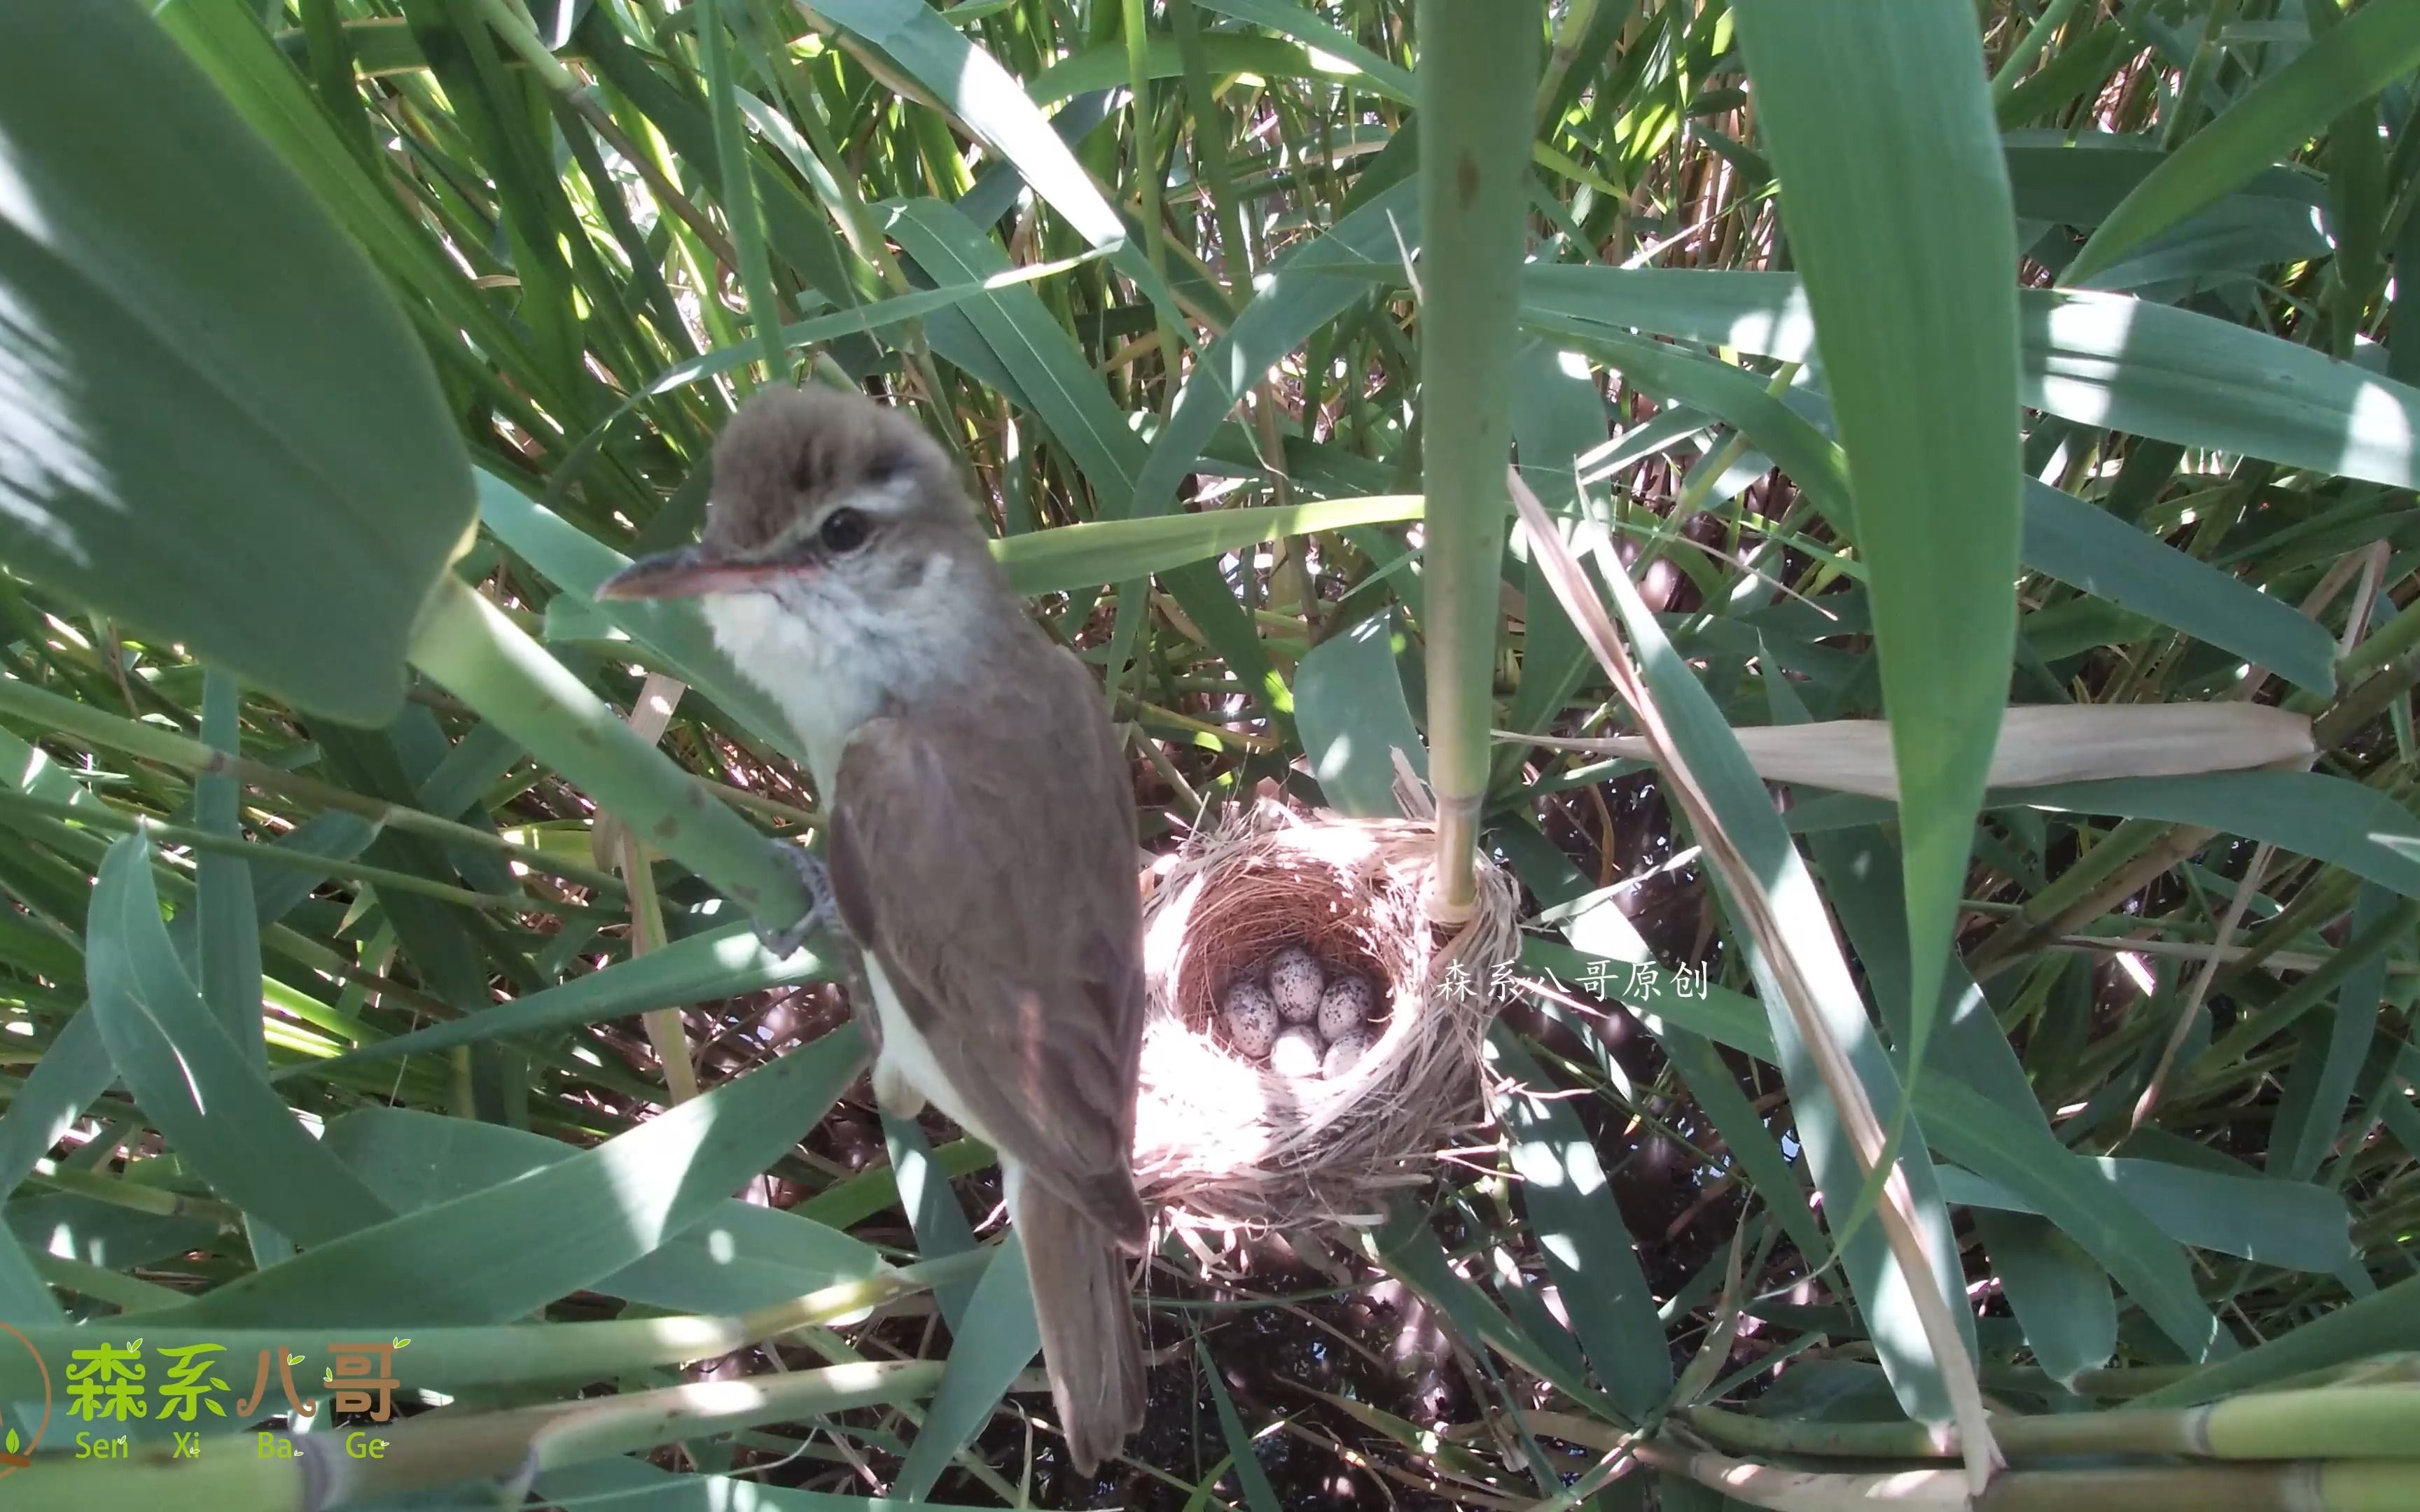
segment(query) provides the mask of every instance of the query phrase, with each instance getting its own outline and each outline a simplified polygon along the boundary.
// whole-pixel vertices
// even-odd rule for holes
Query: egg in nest
[[[1332,1080],[1345,1075],[1359,1059],[1374,1048],[1375,1039],[1366,1028],[1355,1027],[1335,1039],[1327,1047],[1323,1057],[1321,1071],[1326,1078]]]
[[[1290,1024],[1307,1024],[1316,1019],[1325,980],[1324,967],[1309,949],[1299,945],[1285,947],[1273,957],[1268,967],[1269,993],[1283,1019]]]
[[[1375,1007],[1375,995],[1369,980],[1358,974],[1346,973],[1327,982],[1317,1004],[1316,1020],[1322,1039],[1332,1041],[1363,1026],[1372,1015]]]
[[[1292,1078],[1320,1075],[1325,1053],[1316,1034],[1306,1026],[1289,1026],[1279,1033],[1272,1046],[1269,1057],[1270,1070]]]
[[[1269,993],[1256,981],[1247,980],[1234,982],[1226,993],[1220,1018],[1230,1044],[1240,1054],[1256,1060],[1267,1057],[1281,1026],[1280,1015]]]

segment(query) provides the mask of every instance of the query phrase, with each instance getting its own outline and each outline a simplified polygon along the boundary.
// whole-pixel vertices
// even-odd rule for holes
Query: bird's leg
[[[871,1076],[878,1106],[896,1117],[913,1119],[926,1102],[882,1055],[883,1038],[880,1009],[867,976],[861,950],[840,919],[827,864],[801,847],[775,841],[774,847],[796,871],[812,901],[811,912],[787,931],[772,932],[759,922],[752,925],[762,946],[783,959],[798,951],[810,934],[825,925],[853,1018],[857,1020],[876,1059]]]
[[[787,930],[772,931],[760,919],[752,919],[752,927],[762,947],[778,958],[786,959],[801,949],[808,937],[819,929],[837,925],[839,912],[826,863],[802,847],[778,841],[770,842],[773,850],[796,872],[811,901],[810,912]],[[830,932],[839,936],[845,932],[834,926]]]

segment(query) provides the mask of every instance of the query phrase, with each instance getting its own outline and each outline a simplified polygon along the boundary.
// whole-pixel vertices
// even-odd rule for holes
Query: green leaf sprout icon
[[[5,1441],[5,1452],[12,1455],[19,1452],[21,1443],[20,1437],[16,1429],[12,1427],[7,1430]]]

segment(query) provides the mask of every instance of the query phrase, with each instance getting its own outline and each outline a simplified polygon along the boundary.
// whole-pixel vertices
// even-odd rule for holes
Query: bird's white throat
[[[799,738],[819,788],[830,793],[847,737],[892,697],[911,700],[963,654],[970,628],[967,606],[951,597],[953,565],[945,555],[928,560],[914,590],[878,608],[855,594],[807,583],[783,585],[780,591],[707,594],[700,604],[717,642],[746,677],[771,696]]]
[[[818,787],[828,792],[836,776],[841,751],[850,733],[877,711],[890,684],[861,649],[868,637],[850,637],[856,647],[817,630],[769,593],[707,594],[700,605],[717,641],[746,678],[769,694],[803,745]]]

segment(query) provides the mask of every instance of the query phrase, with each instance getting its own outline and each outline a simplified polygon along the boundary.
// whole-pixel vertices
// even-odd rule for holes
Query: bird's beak
[[[778,571],[772,565],[727,559],[700,545],[640,558],[619,573],[598,585],[594,595],[597,600],[623,600],[690,597],[713,592],[743,592],[760,587]]]

